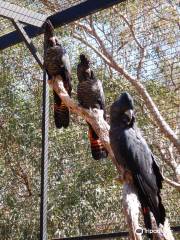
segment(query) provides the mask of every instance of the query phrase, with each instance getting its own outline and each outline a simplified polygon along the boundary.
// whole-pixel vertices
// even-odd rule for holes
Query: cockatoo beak
[[[56,37],[54,36],[49,39],[54,47],[55,45],[56,47]]]
[[[128,109],[130,110],[125,111],[125,113],[129,118],[131,122],[132,116],[133,118],[134,111],[132,109]]]
[[[90,75],[91,73],[91,69],[89,68],[85,71]]]

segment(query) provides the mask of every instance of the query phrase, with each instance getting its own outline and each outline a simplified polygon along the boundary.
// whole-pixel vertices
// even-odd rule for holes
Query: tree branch
[[[30,185],[30,183],[28,175],[24,169],[20,166],[19,167],[19,168],[16,172],[18,177],[19,176],[22,180],[22,182],[26,187],[28,194],[28,196],[32,196],[32,191]]]
[[[78,26],[92,35],[95,36],[102,50],[102,52],[100,52],[97,48],[93,46],[85,40],[80,37],[79,35],[75,34],[73,34],[73,38],[74,37],[83,43],[90,48],[106,62],[106,63],[120,74],[124,76],[135,88],[137,92],[141,95],[147,107],[150,111],[156,124],[160,129],[163,134],[172,142],[177,149],[180,154],[180,142],[177,137],[173,130],[172,130],[168,124],[164,119],[158,109],[156,105],[149,94],[145,88],[138,79],[129,74],[122,66],[118,64],[108,52],[105,47],[102,41],[94,29],[89,28],[83,24],[77,23]]]
[[[170,185],[175,188],[180,192],[180,184],[171,180],[163,175],[164,181],[168,183]]]
[[[162,160],[170,166],[171,166],[172,170],[173,170],[174,174],[175,177],[178,182],[180,181],[180,170],[178,164],[174,158],[172,150],[172,147],[170,146],[164,146],[160,143],[156,143],[154,144],[155,146],[158,150],[160,154]],[[175,185],[174,185],[175,187],[177,186]],[[157,156],[156,157],[157,159]]]
[[[145,54],[145,48],[141,48],[140,51],[140,58],[137,68],[137,75],[136,76],[139,81],[140,78],[140,74],[142,69],[142,65],[144,60]]]
[[[68,106],[72,112],[76,113],[79,117],[80,116],[92,125],[93,128],[96,132],[105,147],[109,153],[109,155],[117,169],[120,175],[124,175],[124,171],[123,169],[118,163],[115,158],[114,154],[111,148],[109,138],[109,131],[110,127],[106,121],[104,119],[103,115],[103,111],[98,109],[85,109],[77,105],[69,96],[64,87],[61,76],[59,75],[56,77],[51,81],[49,81],[49,85],[53,88],[62,100],[66,106]]]
[[[138,234],[136,234],[136,230],[139,229],[141,229],[141,227],[139,227],[139,219],[140,209],[140,205],[139,201],[137,197],[136,191],[133,185],[131,184],[125,183],[123,187],[123,208],[125,216],[126,216],[129,227],[129,233],[130,239],[135,240],[142,240],[142,236]]]
[[[118,13],[119,15],[127,25],[129,28],[132,36],[139,48],[142,49],[144,48],[136,37],[135,33],[133,29],[133,25],[129,23],[128,19],[123,15],[119,12]],[[116,13],[118,12],[116,11],[115,11]]]
[[[122,168],[116,160],[113,152],[110,145],[109,134],[109,127],[108,123],[104,120],[103,115],[103,111],[98,109],[92,109],[88,110],[81,107],[76,104],[69,96],[64,87],[61,76],[59,75],[50,80],[49,83],[50,87],[53,88],[64,103],[70,110],[90,123],[109,153],[110,158],[115,165],[119,174],[122,175],[120,179],[123,184],[123,205],[125,214],[129,225],[130,233],[130,239],[135,240],[139,240],[143,239],[134,231],[138,228],[138,224],[139,208],[140,206],[137,195],[135,190],[130,172]],[[165,238],[169,240],[174,238]],[[159,238],[160,240],[165,239],[163,238]]]

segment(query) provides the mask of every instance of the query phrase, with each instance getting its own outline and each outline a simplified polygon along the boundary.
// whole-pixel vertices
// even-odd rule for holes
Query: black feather
[[[103,89],[101,81],[96,79],[95,75],[90,67],[90,61],[89,59],[86,55],[82,54],[80,56],[80,62],[78,65],[77,70],[77,74],[79,82],[77,88],[77,94],[78,100],[80,105],[87,109],[92,108],[96,108],[104,110],[104,119],[105,117],[105,98]],[[92,127],[92,126],[89,125],[89,135],[88,135],[91,145],[91,149],[92,155],[94,159],[99,159],[104,158],[108,155],[106,150],[103,146],[101,142]]]
[[[48,74],[48,78],[51,79],[56,76],[59,75],[61,76],[64,86],[70,96],[71,96],[71,92],[72,88],[71,83],[71,71],[69,58],[65,50],[58,40],[54,35],[54,31],[53,27],[51,23],[47,22],[45,26],[46,31],[45,33],[45,37],[47,46],[47,50],[45,56],[44,66]],[[70,116],[68,106],[67,108],[57,94],[53,90],[54,100],[54,118],[56,127],[59,128],[64,127],[64,128],[68,127],[69,123],[69,120]]]
[[[136,117],[134,115],[130,123],[123,120],[125,116],[125,111],[134,109],[134,105],[132,97],[127,93],[123,93],[118,100],[113,103],[111,107],[110,114],[110,142],[116,158],[119,163],[126,169],[127,169],[132,173],[134,184],[137,190],[140,202],[142,206],[149,209],[153,213],[156,220],[157,224],[164,224],[165,218],[165,210],[162,204],[160,194],[160,190],[162,187],[162,181],[163,179],[158,166],[151,151],[134,122]],[[146,225],[148,224],[150,228],[149,220],[146,215]]]

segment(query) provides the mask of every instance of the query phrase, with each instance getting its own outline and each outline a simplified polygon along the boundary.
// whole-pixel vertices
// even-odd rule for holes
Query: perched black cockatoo
[[[89,109],[91,108],[91,109],[95,108],[104,110],[104,119],[105,117],[105,100],[104,93],[101,81],[96,79],[96,78],[93,72],[90,67],[90,62],[88,58],[83,54],[81,54],[80,57],[80,62],[78,65],[77,70],[77,74],[79,82],[77,88],[77,95],[79,103],[82,107]],[[88,137],[90,141],[91,146],[91,150],[93,158],[97,160],[104,158],[106,158],[108,154],[107,150],[105,149],[102,143],[90,124],[88,124],[89,126]]]
[[[160,224],[164,224],[165,218],[165,210],[163,205],[161,201],[160,190],[162,186],[163,177],[152,153],[145,140],[140,133],[139,129],[135,126],[135,117],[133,112],[134,108],[133,98],[125,91],[119,98],[119,99],[112,104],[110,111],[110,142],[112,149],[119,164],[122,166],[132,174],[133,183],[136,188],[139,200],[141,204],[143,216],[144,216],[145,227],[148,229],[152,229],[150,217],[150,211],[152,212],[156,220],[158,226]],[[152,234],[148,237],[152,238]]]
[[[50,22],[46,22],[45,36],[46,46],[47,50],[45,54],[44,66],[47,72],[49,80],[58,75],[62,76],[63,83],[65,88],[70,96],[71,96],[71,89],[72,91],[71,82],[71,70],[70,63],[68,55],[63,47],[58,40],[56,36],[54,36],[54,30]],[[68,127],[69,123],[69,111],[68,107],[64,104],[55,91],[53,91],[54,99],[54,114],[55,124],[57,128],[59,128],[64,127],[64,128]]]

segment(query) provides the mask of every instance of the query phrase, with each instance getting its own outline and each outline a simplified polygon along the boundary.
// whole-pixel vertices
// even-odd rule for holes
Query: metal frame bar
[[[11,20],[14,20],[39,27],[41,27],[46,19],[47,19],[47,15],[42,15],[44,14],[37,13],[31,10],[29,10],[23,7],[20,7],[14,4],[12,4],[8,2],[0,0],[0,16],[7,18]]]
[[[116,4],[121,3],[127,1],[125,0],[104,0],[98,1],[88,0],[86,1],[62,11],[48,17],[48,18],[51,22],[55,28],[59,27],[72,22],[76,20],[96,12],[110,7]],[[19,35],[17,31],[13,31],[13,32],[7,34],[1,37],[0,38],[0,50],[2,50],[21,42],[22,42],[21,36]],[[33,26],[27,25],[29,26],[24,27],[25,32],[27,33],[30,38],[32,38],[37,36],[43,33],[43,29]]]
[[[106,233],[90,235],[86,235],[74,237],[60,238],[53,238],[53,240],[86,240],[95,239],[93,240],[98,239],[105,239],[121,237],[122,238],[127,238],[129,235],[130,234],[126,231],[122,231],[122,232]],[[175,226],[177,227],[171,227],[171,230],[174,232],[180,232],[180,226]],[[143,234],[144,236],[144,233]]]
[[[123,238],[127,238],[128,236],[128,232],[122,231],[124,232],[105,233],[101,234],[87,235],[79,236],[75,237],[59,238],[53,238],[53,240],[83,240],[88,239],[86,240],[95,239],[93,240],[98,239],[108,239],[120,237]]]
[[[13,20],[12,21],[12,22],[17,31],[20,33],[22,40],[24,40],[25,43],[27,47],[30,51],[33,56],[41,68],[43,69],[43,63],[42,58],[38,52],[36,48],[29,37],[28,36],[25,31],[22,25],[19,21]]]

